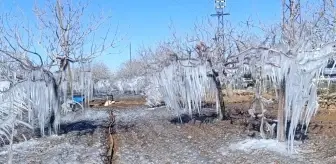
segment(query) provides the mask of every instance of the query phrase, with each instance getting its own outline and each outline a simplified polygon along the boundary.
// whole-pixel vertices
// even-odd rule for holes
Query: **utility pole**
[[[224,10],[226,6],[226,0],[215,0],[214,4],[215,6],[216,14],[211,14],[211,16],[216,17],[218,22],[216,35],[214,39],[215,40],[217,45],[219,49],[219,53],[222,55],[224,55],[225,51],[225,47],[224,42],[225,42],[224,25],[224,16],[226,15],[230,15],[229,13],[225,13]]]
[[[130,51],[132,51],[131,47],[131,43],[130,42],[129,48],[130,62],[132,62],[132,52]]]
[[[301,5],[300,0],[282,0],[283,20],[283,24],[288,23],[290,23],[290,21],[295,21],[293,22],[301,23]]]
[[[221,62],[220,60],[223,56],[225,59],[225,45],[224,40],[225,42],[224,27],[224,17],[225,15],[229,15],[229,13],[224,13],[224,9],[226,5],[226,0],[215,0],[214,3],[216,12],[215,14],[211,14],[211,16],[216,17],[218,22],[217,29],[214,40],[215,40],[217,50],[218,50],[216,55],[211,57],[214,65],[215,63],[216,62]],[[222,86],[217,76],[215,76],[215,72],[213,68],[213,72],[214,74],[213,79],[216,85],[217,93],[217,101],[221,103],[219,103],[220,113],[219,118],[222,119],[228,119],[230,116],[230,111],[225,109],[224,96],[223,98],[222,90]],[[217,109],[219,111],[218,106]]]

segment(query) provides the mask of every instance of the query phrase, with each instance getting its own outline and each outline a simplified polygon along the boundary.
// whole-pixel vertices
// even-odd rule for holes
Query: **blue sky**
[[[172,22],[175,29],[179,35],[192,34],[192,30],[196,21],[199,20],[204,20],[208,18],[210,14],[214,13],[214,0],[144,0],[140,1],[136,0],[92,0],[87,12],[98,12],[102,9],[105,11],[110,11],[112,16],[112,23],[113,27],[119,26],[120,37],[124,38],[124,40],[118,43],[118,47],[113,52],[118,54],[104,55],[98,58],[97,61],[104,61],[112,70],[116,70],[121,64],[129,59],[129,43],[132,42],[132,53],[135,57],[138,49],[140,45],[153,46],[160,41],[167,39],[172,35],[169,26]],[[226,11],[230,12],[230,15],[225,18],[235,24],[245,21],[250,17],[254,20],[261,21],[265,23],[271,23],[280,18],[281,0],[227,0],[227,4]],[[28,18],[35,19],[32,13],[32,10],[35,0],[0,0],[1,8],[7,10],[12,6],[19,6],[26,13]],[[44,2],[44,0],[36,0],[39,5]]]

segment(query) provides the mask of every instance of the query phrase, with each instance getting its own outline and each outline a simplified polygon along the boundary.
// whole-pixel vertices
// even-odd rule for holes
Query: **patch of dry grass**
[[[146,99],[144,98],[137,98],[135,99],[122,99],[114,102],[114,103],[107,106],[104,106],[104,102],[105,104],[106,100],[97,100],[90,102],[90,106],[96,108],[103,108],[101,107],[107,108],[105,107],[114,108],[126,108],[138,106],[141,106],[145,105],[146,101]]]

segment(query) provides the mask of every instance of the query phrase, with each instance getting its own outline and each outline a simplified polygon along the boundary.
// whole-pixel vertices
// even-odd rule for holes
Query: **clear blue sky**
[[[140,1],[136,0],[92,0],[88,12],[98,12],[102,9],[107,11],[110,10],[112,14],[112,19],[114,27],[118,24],[120,31],[120,36],[126,36],[124,41],[120,42],[119,45],[114,52],[120,52],[122,53],[99,57],[96,61],[103,61],[113,70],[117,69],[121,64],[129,59],[129,50],[128,46],[131,41],[132,45],[132,50],[134,57],[140,45],[153,46],[158,42],[166,39],[171,36],[171,32],[169,26],[172,22],[178,34],[183,35],[187,33],[191,34],[196,20],[203,20],[208,18],[210,14],[214,13],[214,0],[144,0]],[[225,18],[235,24],[241,21],[245,21],[250,17],[254,20],[262,21],[267,24],[271,23],[280,18],[281,0],[227,0],[227,4],[226,11],[230,12],[231,15]],[[14,1],[10,0],[0,0],[1,8],[8,10],[14,4],[21,7],[28,17],[34,19],[32,12],[32,10],[35,0],[19,0]],[[36,0],[40,4],[44,2],[44,0]]]

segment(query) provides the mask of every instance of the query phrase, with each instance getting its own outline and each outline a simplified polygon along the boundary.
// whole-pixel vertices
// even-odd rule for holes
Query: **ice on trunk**
[[[303,40],[295,46],[289,47],[281,44],[273,48],[280,52],[262,51],[257,52],[263,54],[262,59],[264,60],[257,59],[266,63],[274,63],[271,65],[262,63],[263,78],[265,79],[270,78],[276,88],[281,89],[281,84],[283,80],[285,85],[283,92],[285,93],[284,97],[285,101],[284,107],[285,115],[285,129],[289,126],[288,141],[289,150],[293,151],[295,134],[298,124],[306,124],[307,127],[311,119],[318,109],[318,105],[317,88],[320,75],[324,67],[326,66],[329,59],[335,56],[335,42],[323,45],[318,48],[312,49],[310,44],[309,44]],[[287,124],[287,120],[291,122],[290,125]]]
[[[12,79],[12,83],[8,84],[12,87],[8,92],[0,93],[0,137],[1,141],[10,140],[10,136],[12,132],[11,128],[13,124],[16,125],[20,123],[32,128],[38,126],[42,136],[46,134],[44,130],[47,125],[53,124],[54,133],[57,133],[59,128],[61,113],[61,103],[67,103],[69,99],[72,100],[72,95],[67,94],[73,92],[69,88],[69,83],[73,83],[67,77],[67,72],[52,73],[48,71],[40,69],[31,71],[28,71],[24,73],[25,80],[18,83],[16,78]],[[82,63],[82,68],[78,82],[82,84],[81,86],[76,88],[76,90],[80,90],[85,96],[87,102],[92,98],[92,83],[90,63]],[[52,122],[50,117],[54,117]]]
[[[159,85],[160,85],[159,90],[162,95],[164,101],[168,108],[174,110],[179,114],[186,112],[190,115],[194,113],[199,113],[201,109],[201,104],[204,99],[206,95],[216,95],[216,89],[213,83],[212,78],[208,77],[208,65],[200,61],[192,60],[184,60],[175,62],[170,65],[162,70],[157,76]]]

